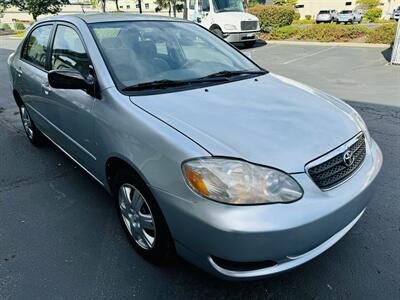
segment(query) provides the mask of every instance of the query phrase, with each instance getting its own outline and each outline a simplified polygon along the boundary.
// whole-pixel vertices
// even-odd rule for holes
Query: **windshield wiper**
[[[166,88],[183,86],[188,85],[199,83],[210,82],[218,82],[227,81],[227,79],[225,78],[212,78],[205,77],[203,78],[194,79],[186,80],[165,80],[167,79],[157,81],[140,83],[135,85],[129,86],[122,89],[124,91],[138,91],[152,89],[162,89]]]
[[[227,78],[236,76],[241,75],[262,75],[267,73],[267,72],[263,70],[257,71],[244,70],[232,71],[225,70],[223,71],[222,71],[210,74],[204,77],[202,77],[202,79],[209,78],[216,78],[223,77]]]

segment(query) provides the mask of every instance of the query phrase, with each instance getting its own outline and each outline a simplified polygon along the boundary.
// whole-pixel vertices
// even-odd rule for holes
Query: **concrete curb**
[[[11,39],[15,39],[16,40],[23,39],[23,37],[22,37],[9,36],[6,38]]]
[[[345,47],[353,47],[374,48],[389,48],[392,46],[388,44],[376,44],[362,43],[340,42],[317,42],[295,41],[284,41],[266,40],[265,42],[268,44],[294,45],[298,45],[319,46],[324,46]]]

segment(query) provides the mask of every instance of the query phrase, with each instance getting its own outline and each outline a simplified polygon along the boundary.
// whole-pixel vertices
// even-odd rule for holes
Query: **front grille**
[[[257,30],[258,24],[258,22],[256,21],[242,21],[241,24],[241,30]]]
[[[329,189],[337,185],[345,180],[351,176],[361,165],[365,158],[366,154],[366,150],[365,139],[364,135],[360,135],[357,140],[346,149],[328,160],[319,164],[308,169],[308,173],[316,184],[322,189]],[[345,157],[346,151],[348,155],[347,160]],[[350,151],[351,155],[347,152]],[[354,161],[351,163],[349,162]]]

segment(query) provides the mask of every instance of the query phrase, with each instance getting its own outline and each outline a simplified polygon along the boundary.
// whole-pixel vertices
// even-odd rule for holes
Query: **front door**
[[[201,25],[206,28],[209,29],[213,23],[210,4],[211,0],[199,0],[199,8],[201,16]]]
[[[94,132],[94,122],[92,114],[93,105],[96,99],[83,90],[71,90],[57,89],[47,86],[46,92],[49,104],[55,113],[53,122],[59,133],[60,146],[69,154],[88,170],[93,171],[96,159],[95,146],[93,142]],[[79,35],[76,29],[67,24],[58,24],[54,36],[53,45],[51,49],[50,64],[50,70],[72,70],[81,73],[85,78],[93,72],[89,56]]]

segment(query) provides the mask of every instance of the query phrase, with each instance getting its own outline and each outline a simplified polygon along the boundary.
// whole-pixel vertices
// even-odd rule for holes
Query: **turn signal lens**
[[[202,177],[194,171],[188,168],[184,168],[186,178],[193,189],[200,193],[201,195],[205,196],[209,196],[209,193],[205,184],[203,181]]]

